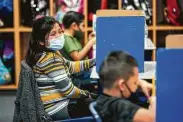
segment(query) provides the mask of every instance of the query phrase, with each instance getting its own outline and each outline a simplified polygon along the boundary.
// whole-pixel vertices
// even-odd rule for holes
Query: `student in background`
[[[75,107],[74,108],[77,108],[78,112],[79,113],[83,111],[89,111],[87,104],[85,104],[85,98],[89,99],[91,96],[89,92],[85,90],[82,90],[73,85],[70,75],[76,73],[87,70],[96,64],[94,59],[74,62],[70,61],[66,59],[61,55],[59,51],[63,48],[65,41],[64,35],[58,21],[57,21],[52,17],[46,16],[48,17],[43,17],[39,18],[33,23],[33,27],[30,41],[28,51],[26,57],[26,62],[33,70],[38,87],[40,91],[40,95],[45,108],[45,110],[48,114],[54,120],[60,120],[72,117],[74,116],[72,112],[73,112],[73,106],[70,106],[70,102],[73,100],[77,100],[83,98],[83,106],[79,108]]]
[[[93,38],[94,36],[94,34],[92,32],[89,36],[89,40],[87,44],[83,47],[82,46],[81,42],[84,38],[84,17],[83,15],[73,11],[70,11],[66,13],[63,18],[63,22],[62,22],[65,29],[64,30],[65,40],[64,49],[63,47],[64,54],[63,56],[68,59],[71,60],[76,61],[81,60],[86,58],[88,53],[92,47],[96,42],[97,41]]]
[[[88,59],[88,55],[87,55],[92,48],[95,43],[96,43],[95,39],[91,39],[93,38],[93,33],[90,34],[88,43],[83,47],[82,44],[83,39],[84,41],[84,16],[74,11],[69,11],[64,15],[62,23],[64,27],[64,31],[65,43],[63,48],[61,51],[64,57],[69,60],[75,61],[79,61],[84,59]],[[76,86],[81,87],[87,88],[89,87],[95,91],[95,87],[94,89],[93,86],[89,85],[90,83],[90,72],[81,72],[83,73],[79,73],[72,75],[73,77],[73,82]]]
[[[150,104],[149,109],[142,108],[130,102],[130,101],[126,99],[129,98],[134,94],[140,84],[140,87],[146,81],[139,80],[138,75],[139,74],[138,70],[138,66],[136,61],[133,57],[126,53],[121,51],[115,51],[110,53],[106,59],[105,59],[100,67],[99,71],[100,81],[103,87],[103,92],[99,97],[98,96],[96,109],[104,122],[155,122],[155,116],[156,104],[155,97],[149,97],[149,100]],[[146,83],[144,87],[148,88]]]

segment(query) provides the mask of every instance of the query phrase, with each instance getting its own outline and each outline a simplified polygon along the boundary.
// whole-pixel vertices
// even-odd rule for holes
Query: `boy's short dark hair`
[[[70,11],[66,13],[63,18],[62,22],[64,26],[64,28],[68,28],[72,25],[71,24],[75,22],[75,23],[79,25],[84,19],[84,15],[81,14],[77,12],[73,11]]]
[[[103,87],[104,88],[108,88],[108,89],[112,88],[113,85],[116,80],[120,78],[124,79],[126,82],[129,78],[129,77],[133,75],[133,69],[134,67],[138,67],[138,65],[135,59],[130,55],[122,51],[112,51],[102,63],[99,69],[100,84],[101,83]]]

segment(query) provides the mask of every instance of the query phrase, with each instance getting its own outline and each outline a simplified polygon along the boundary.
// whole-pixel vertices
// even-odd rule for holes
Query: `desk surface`
[[[144,65],[144,72],[143,73],[139,73],[139,78],[142,79],[153,79],[155,77],[155,73],[156,71],[155,70],[156,66],[156,62],[154,61],[148,61],[146,62],[145,60]],[[96,67],[97,66],[93,67],[91,74],[91,76],[90,77],[94,79],[99,79],[99,76],[97,72],[96,71]]]

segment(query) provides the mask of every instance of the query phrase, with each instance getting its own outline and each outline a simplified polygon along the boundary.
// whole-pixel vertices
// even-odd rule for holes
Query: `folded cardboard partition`
[[[183,94],[182,96],[183,90],[183,77],[182,79],[183,73],[183,49],[159,49],[157,52],[157,78],[156,84],[157,104],[157,110],[156,114],[157,114],[156,122],[183,122],[183,118],[182,114],[183,108]]]
[[[101,63],[104,59],[109,53],[110,52],[116,50],[122,50],[127,52],[133,56],[135,57],[138,62],[139,66],[139,71],[142,72],[144,71],[144,41],[145,19],[143,11],[135,10],[134,11],[130,10],[98,10],[96,16],[97,14],[96,27],[96,38],[97,42],[96,53],[96,68],[98,72],[98,70]]]

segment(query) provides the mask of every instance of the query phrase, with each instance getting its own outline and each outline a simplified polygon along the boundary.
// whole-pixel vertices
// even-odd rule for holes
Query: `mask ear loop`
[[[125,84],[127,88],[131,95],[132,92],[133,93],[125,81],[124,85]]]
[[[132,92],[128,86],[126,82],[124,82],[125,85],[130,93],[131,95]],[[123,92],[120,91],[122,98],[124,98]]]
[[[120,93],[122,97],[123,99],[124,97],[123,92],[120,91]]]

